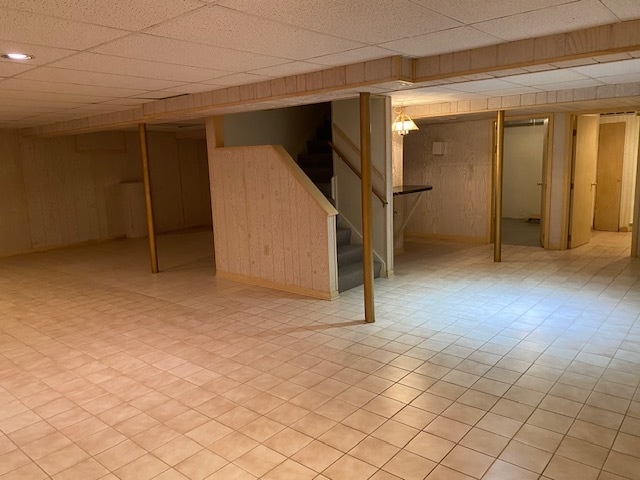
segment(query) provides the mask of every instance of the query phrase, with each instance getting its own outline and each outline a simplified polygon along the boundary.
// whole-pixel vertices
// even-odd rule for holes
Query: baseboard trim
[[[217,277],[233,281],[287,292],[314,298],[325,300],[333,300],[339,297],[338,291],[323,291],[292,285],[275,282],[260,278],[230,272],[226,272],[217,270],[216,273]]]
[[[98,244],[114,240],[122,239],[126,239],[126,235],[119,235],[105,238],[88,240],[69,244],[38,247],[27,249],[4,252],[0,252],[0,258],[6,258],[16,256],[60,250],[77,247]]]
[[[487,238],[483,237],[478,237],[457,235],[439,234],[430,234],[410,233],[405,235],[405,240],[413,238],[420,239],[444,240],[451,241],[470,243],[482,244],[486,244],[490,243]]]

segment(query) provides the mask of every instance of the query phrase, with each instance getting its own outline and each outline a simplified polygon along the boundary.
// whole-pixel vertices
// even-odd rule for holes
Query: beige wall
[[[337,297],[337,271],[335,227],[335,210],[281,146],[212,148],[209,157],[213,211],[216,275],[236,280],[294,292],[315,297],[328,299]]]
[[[490,233],[490,216],[491,160],[490,156],[491,134],[491,121],[482,120],[420,126],[419,130],[404,137],[403,147],[404,153],[404,184],[431,184],[434,190],[427,192],[406,228],[405,233],[448,238],[467,239],[477,241],[488,242]],[[432,155],[432,145],[434,141],[445,143],[445,155]]]
[[[295,159],[298,154],[306,152],[306,142],[314,138],[316,128],[323,124],[325,117],[330,115],[330,106],[326,103],[293,107],[234,114],[224,116],[224,143],[225,147],[242,146],[273,145],[282,145],[289,154]]]
[[[109,132],[50,138],[20,138],[15,131],[3,130],[0,134],[0,255],[5,255],[118,237],[124,235],[124,228],[120,182],[141,180],[139,145],[137,132]],[[177,140],[174,134],[150,132],[149,137],[155,215],[159,231],[173,230],[200,224],[210,224],[210,204],[208,197],[207,161],[204,140]]]
[[[600,120],[600,124],[623,122],[626,124],[625,132],[623,166],[621,186],[621,199],[619,225],[620,229],[624,231],[629,229],[633,222],[633,214],[635,195],[635,190],[637,167],[638,150],[640,127],[640,117],[634,114],[625,114],[623,115],[601,115]]]

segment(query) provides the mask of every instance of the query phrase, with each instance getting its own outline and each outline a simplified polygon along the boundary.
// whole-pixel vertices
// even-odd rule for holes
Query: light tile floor
[[[160,237],[161,275],[149,275],[145,240],[114,241],[97,245],[0,260],[0,479],[222,479],[344,479],[515,480],[522,479],[589,480],[640,479],[640,261],[628,258],[629,234],[596,234],[590,244],[572,251],[549,252],[533,247],[505,247],[501,265],[492,263],[492,246],[407,241],[407,253],[397,258],[396,278],[376,280],[377,323],[362,324],[361,287],[346,293],[335,302],[325,302],[216,279],[211,264],[209,233]]]

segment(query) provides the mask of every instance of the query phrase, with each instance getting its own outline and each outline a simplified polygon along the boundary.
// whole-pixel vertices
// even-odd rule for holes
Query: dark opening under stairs
[[[335,203],[331,197],[331,179],[333,175],[333,157],[331,145],[331,126],[329,121],[316,130],[316,138],[307,142],[307,153],[298,155],[298,164],[301,168],[317,187],[329,200],[335,207]],[[337,240],[338,276],[338,289],[341,293],[364,283],[364,276],[362,263],[363,255],[362,244],[351,244],[352,232],[338,214],[336,235]],[[379,278],[382,264],[374,260],[374,278]]]

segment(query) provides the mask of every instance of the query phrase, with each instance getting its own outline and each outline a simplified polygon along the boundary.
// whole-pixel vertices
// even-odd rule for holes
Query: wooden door
[[[624,144],[626,122],[606,123],[600,126],[596,182],[597,182],[596,191],[594,221],[594,229],[604,231],[619,231],[619,224],[621,197],[621,186],[623,166]]]
[[[593,221],[594,191],[596,173],[599,133],[599,115],[582,115],[577,117],[576,126],[574,133],[573,162],[571,184],[571,201],[569,231],[569,248],[574,248],[590,242]]]

